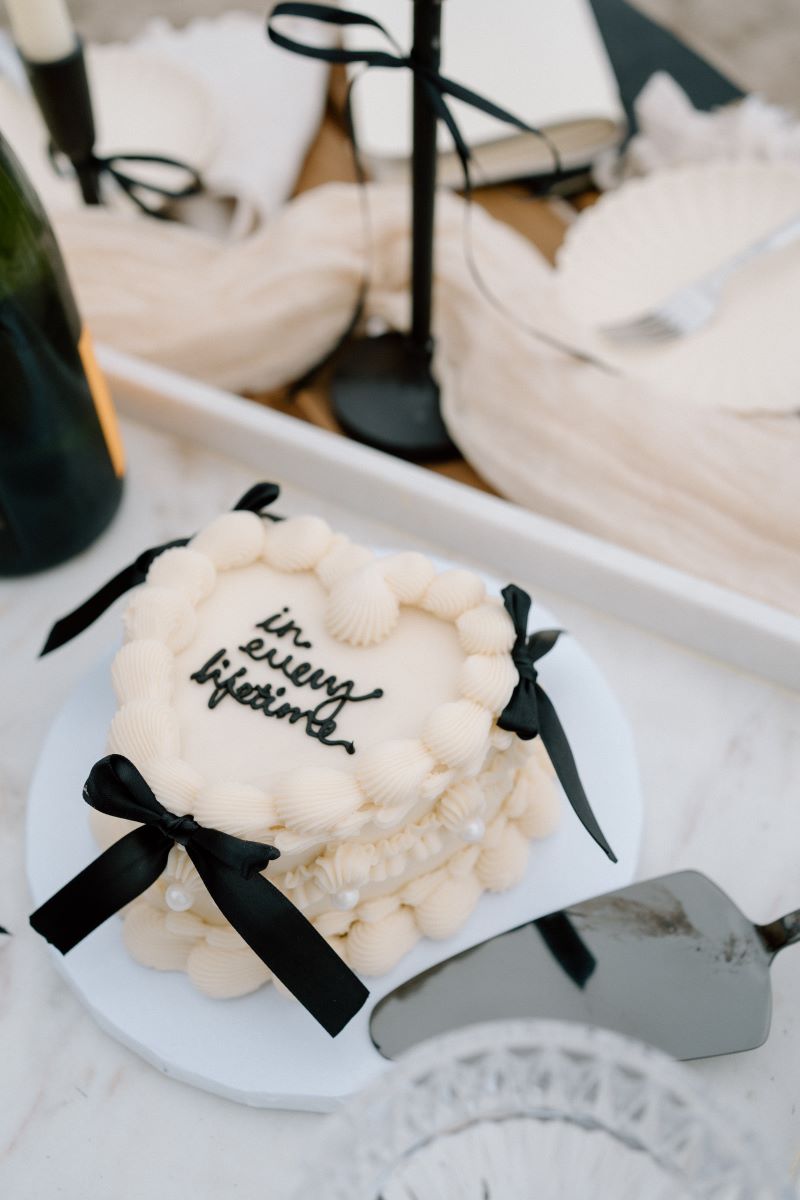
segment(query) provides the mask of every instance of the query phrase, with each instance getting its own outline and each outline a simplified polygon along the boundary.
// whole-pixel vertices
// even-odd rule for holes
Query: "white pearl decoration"
[[[470,844],[477,844],[482,841],[486,833],[486,824],[481,818],[477,817],[470,820],[463,825],[460,832],[463,840]]]
[[[331,898],[333,906],[337,909],[342,911],[346,911],[354,909],[358,903],[360,898],[360,893],[358,889],[347,889],[336,893]]]
[[[166,888],[164,899],[167,905],[173,912],[184,912],[191,908],[192,904],[192,899],[183,888],[176,884],[172,884]]]

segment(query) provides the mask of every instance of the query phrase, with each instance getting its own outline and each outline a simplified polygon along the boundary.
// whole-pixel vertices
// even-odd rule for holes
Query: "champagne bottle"
[[[124,456],[110,396],[93,355],[88,333],[83,330],[58,246],[44,210],[7,143],[0,134],[0,575],[17,575],[41,569],[71,557],[92,542],[107,525],[118,506],[122,492]]]

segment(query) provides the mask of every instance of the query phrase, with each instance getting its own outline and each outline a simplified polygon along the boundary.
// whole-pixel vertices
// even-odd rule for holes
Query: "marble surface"
[[[57,570],[0,586],[0,640],[4,673],[0,705],[0,918],[16,935],[0,943],[0,1194],[14,1200],[165,1197],[180,1193],[203,1199],[218,1195],[247,1199],[286,1194],[326,1118],[243,1108],[165,1078],[102,1033],[53,969],[44,946],[26,925],[29,902],[24,875],[22,835],[26,792],[44,732],[72,684],[107,648],[117,629],[113,613],[54,656],[35,658],[49,624],[144,547],[192,529],[229,503],[253,481],[251,469],[129,423],[124,427],[131,461],[130,486],[112,529],[86,554]],[[755,920],[766,920],[800,904],[800,697],[552,594],[538,593],[593,654],[627,710],[634,728],[648,806],[640,875],[691,866],[708,872]],[[789,950],[774,965],[775,1012],[771,1039],[759,1051],[691,1066],[728,1104],[736,1106],[769,1141],[780,1161],[794,1171],[800,1162],[800,1008],[800,950]],[[331,514],[355,535],[365,536],[368,523],[352,514]],[[287,488],[287,511],[308,500]]]

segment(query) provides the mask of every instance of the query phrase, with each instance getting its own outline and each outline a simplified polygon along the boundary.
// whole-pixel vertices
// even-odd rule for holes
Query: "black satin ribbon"
[[[472,152],[447,102],[448,98],[460,101],[520,131],[538,137],[547,147],[552,157],[555,178],[563,172],[558,149],[546,133],[488,99],[445,76],[437,69],[414,58],[413,53],[406,54],[383,25],[372,17],[326,5],[287,0],[275,5],[267,21],[267,35],[275,45],[292,53],[333,64],[360,65],[368,68],[407,69],[422,83],[435,113],[444,123],[452,138],[464,179],[465,214],[469,219],[473,188],[471,168]],[[274,24],[282,17],[299,18],[335,27],[368,26],[385,38],[393,51],[375,49],[354,50],[341,47],[324,47],[302,42],[281,32]],[[496,296],[479,269],[472,246],[471,225],[468,218],[465,222],[465,255],[470,275],[485,301],[516,326],[543,344],[578,361],[615,373],[605,361],[531,325]],[[334,358],[361,318],[366,300],[367,280],[361,284],[351,320],[334,346],[306,372],[301,383],[290,390],[292,396]],[[352,78],[347,86],[344,114],[358,182],[366,205],[366,173],[358,144],[352,116],[352,90],[358,78]],[[369,230],[369,220],[366,216],[365,229]]]
[[[142,552],[133,563],[128,565],[73,611],[56,621],[49,633],[40,654],[40,658],[58,648],[80,634],[108,609],[113,602],[132,588],[144,582],[151,565],[157,557],[168,549],[186,546],[192,538],[179,538]],[[280,494],[280,486],[269,482],[261,482],[250,488],[235,505],[233,511],[245,510],[266,516],[262,510],[274,502]]]
[[[230,834],[200,825],[190,816],[177,816],[163,807],[135,766],[124,756],[109,755],[94,765],[85,785],[82,797],[90,806],[109,815],[138,823],[138,827],[116,842],[30,916],[30,925],[63,955],[152,885],[164,873],[172,845],[183,845],[217,907],[255,953],[332,1037],[338,1034],[366,1002],[369,991],[305,917],[261,872],[281,853],[273,846],[241,839]]]
[[[100,155],[93,153],[79,165],[99,176],[108,175],[144,214],[157,219],[168,219],[168,215],[160,207],[146,202],[145,197],[177,201],[196,195],[203,191],[203,181],[198,171],[186,163],[157,154],[123,153]],[[184,172],[187,182],[181,187],[168,187],[146,179],[136,178],[119,164],[141,164],[162,166]],[[51,162],[56,173],[63,177],[71,173],[69,168],[62,167],[61,160],[52,143],[49,150]]]
[[[539,683],[535,663],[551,650],[563,630],[539,630],[528,636],[527,630],[531,599],[524,590],[512,584],[502,590],[504,605],[512,620],[515,632],[515,641],[511,653],[519,678],[509,701],[496,723],[500,728],[514,733],[524,741],[540,736],[558,778],[573,809],[586,830],[614,863],[618,861],[596,819],[584,790],[566,734],[551,701]]]
[[[472,153],[447,102],[446,97],[457,100],[523,132],[536,136],[546,144],[553,158],[555,172],[560,174],[561,166],[558,151],[546,133],[486,98],[442,74],[439,70],[414,58],[413,53],[405,54],[386,28],[374,18],[328,5],[289,1],[275,4],[267,21],[268,36],[274,44],[290,52],[334,64],[355,65],[361,64],[368,68],[409,69],[423,85],[433,109],[449,130],[463,172],[466,192],[470,194],[472,187],[470,165]],[[325,47],[301,42],[280,32],[273,23],[281,17],[294,17],[340,27],[353,26],[366,26],[375,30],[387,40],[393,52],[377,49],[349,49],[341,47]],[[347,121],[352,138],[352,120],[348,88]]]

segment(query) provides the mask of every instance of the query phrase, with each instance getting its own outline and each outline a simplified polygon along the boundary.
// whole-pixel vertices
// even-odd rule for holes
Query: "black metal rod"
[[[76,39],[75,48],[70,54],[58,60],[43,62],[30,61],[21,56],[34,94],[55,150],[69,158],[75,169],[77,180],[85,203],[93,205],[101,203],[98,171],[93,159],[95,128],[91,97],[82,42]]]
[[[411,339],[420,348],[429,350],[431,342],[435,196],[437,165],[437,117],[423,84],[415,75],[413,93],[412,214],[412,316]],[[414,12],[412,56],[421,63],[438,69],[441,55],[441,0],[414,0]]]
[[[84,203],[90,206],[103,204],[100,182],[100,174],[93,160],[88,162],[73,162],[75,173]]]

